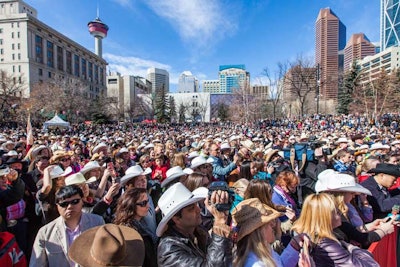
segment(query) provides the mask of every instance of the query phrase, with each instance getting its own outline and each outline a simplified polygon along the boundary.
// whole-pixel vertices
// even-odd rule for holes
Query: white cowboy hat
[[[369,146],[367,144],[363,144],[365,145],[362,145],[356,148],[356,150],[360,150],[369,149]]]
[[[190,161],[192,159],[199,156],[199,153],[197,151],[193,151],[189,153],[187,157]]]
[[[390,149],[390,146],[387,145],[383,145],[383,144],[379,142],[377,143],[372,144],[369,150],[371,151],[373,150],[386,149]]]
[[[186,175],[193,173],[193,170],[189,168],[185,168],[183,171],[180,166],[176,166],[171,168],[166,172],[166,179],[161,183],[161,187],[163,188],[167,186],[167,185],[175,180],[180,177]]]
[[[93,148],[92,153],[93,154],[97,153],[99,150],[103,149],[107,149],[108,146],[104,143],[102,142],[100,143],[96,146]]]
[[[83,175],[92,170],[99,168],[101,168],[101,167],[97,161],[89,161],[89,162],[84,165],[84,166],[80,171]]]
[[[160,238],[166,229],[167,224],[172,217],[183,208],[204,199],[204,193],[200,190],[196,190],[200,195],[194,194],[187,189],[182,183],[178,182],[166,190],[160,198],[158,202],[158,205],[162,213],[163,217],[158,226],[156,230],[157,237],[158,235]]]
[[[198,156],[194,158],[193,158],[191,162],[190,168],[193,169],[200,166],[204,164],[210,164],[214,162],[215,161],[211,158],[207,158],[206,160],[206,158],[202,156]]]
[[[10,169],[6,164],[5,166],[4,164],[0,166],[0,176],[2,176],[6,175],[10,173]]]
[[[143,148],[145,149],[154,148],[154,144],[152,143],[151,143],[147,145]]]
[[[336,142],[336,144],[343,143],[349,143],[349,140],[347,138],[343,137],[339,138]]]
[[[65,185],[81,184],[84,183],[88,184],[96,181],[97,180],[96,177],[90,177],[87,181],[85,178],[82,173],[78,172],[79,173],[75,173],[69,176],[65,179]]]
[[[33,149],[31,154],[33,158],[36,158],[40,151],[44,149],[48,149],[48,147],[44,145],[39,145],[41,146],[36,147]]]
[[[229,143],[222,143],[220,149],[223,150],[227,149],[231,149],[231,145],[230,147]]]
[[[59,166],[57,164],[50,172],[50,178],[53,179],[58,178],[64,176],[66,176],[72,172],[72,168],[70,167],[69,167],[64,170]]]
[[[121,186],[125,185],[128,181],[135,177],[142,175],[146,175],[151,173],[153,171],[149,168],[147,168],[144,170],[142,169],[140,165],[130,166],[125,172],[125,175],[122,177],[120,182]]]
[[[400,144],[400,140],[396,140],[391,143],[392,146],[398,144]]]
[[[346,192],[351,192],[360,193],[368,195],[372,195],[370,191],[366,188],[356,183],[355,178],[348,174],[340,173],[332,169],[328,169],[318,174],[318,179],[315,185],[315,189],[316,193],[327,191]]]

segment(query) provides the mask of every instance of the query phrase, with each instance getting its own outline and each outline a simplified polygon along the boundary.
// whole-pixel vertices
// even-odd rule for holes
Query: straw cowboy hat
[[[69,176],[65,179],[65,185],[81,184],[84,183],[88,184],[96,181],[97,180],[96,177],[90,177],[87,181],[85,178],[82,173],[78,172],[78,173],[73,174]]]
[[[233,220],[238,232],[237,233],[237,241],[239,241],[246,236],[265,224],[278,218],[284,214],[277,211],[273,209],[267,205],[262,203],[258,198],[251,198],[242,201],[235,208],[232,213]]]
[[[251,140],[244,140],[246,141],[242,141],[240,142],[242,146],[246,148],[252,152],[254,152],[256,148],[254,144]]]
[[[267,162],[271,162],[270,161],[273,155],[278,154],[279,150],[270,148],[266,150],[265,150],[264,154],[265,154],[264,160]]]
[[[193,169],[205,164],[210,164],[214,162],[215,161],[211,158],[207,158],[206,160],[206,158],[202,156],[198,156],[198,157],[193,158],[191,162],[190,168]]]
[[[182,169],[180,166],[176,166],[171,168],[166,172],[166,178],[161,184],[162,189],[172,182],[181,177],[185,175],[187,175],[193,173],[193,170],[189,168]]]
[[[68,156],[72,156],[73,154],[73,152],[69,151],[62,150],[58,150],[54,152],[52,157],[50,159],[49,163],[52,164],[59,160],[60,159]]]
[[[101,168],[101,167],[97,161],[89,161],[89,162],[84,165],[84,166],[80,171],[84,176],[86,173],[91,171],[92,170],[96,169]]]
[[[171,218],[178,212],[185,207],[197,202],[205,199],[204,191],[208,189],[190,192],[182,183],[178,182],[166,190],[162,195],[159,200],[158,205],[162,213],[163,217],[158,226],[156,232],[157,236],[161,237],[166,229],[168,223]]]
[[[105,224],[105,225],[94,227],[84,232],[76,238],[69,249],[68,254],[70,258],[81,266],[88,267],[119,266],[142,266],[144,259],[145,249],[142,237],[135,229],[126,226],[111,224]]]
[[[328,169],[318,174],[318,179],[315,185],[315,189],[316,193],[327,191],[346,192],[363,193],[361,194],[371,195],[370,191],[356,182],[354,177],[348,174],[338,172],[332,169]]]
[[[129,181],[135,177],[142,175],[146,175],[151,173],[153,171],[149,168],[147,168],[144,170],[142,169],[140,165],[130,166],[125,172],[125,175],[122,177],[120,182],[121,186],[123,186]]]

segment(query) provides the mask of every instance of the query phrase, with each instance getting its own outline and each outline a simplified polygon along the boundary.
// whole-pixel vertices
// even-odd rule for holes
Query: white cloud
[[[131,0],[112,0],[115,2],[120,5],[124,7],[132,7],[132,3]]]
[[[192,48],[201,49],[211,48],[213,45],[235,31],[237,26],[233,18],[234,12],[229,13],[229,7],[227,4],[223,5],[218,1],[192,0],[145,0],[144,3],[148,5],[157,15],[165,19],[172,24],[185,43],[190,44]]]

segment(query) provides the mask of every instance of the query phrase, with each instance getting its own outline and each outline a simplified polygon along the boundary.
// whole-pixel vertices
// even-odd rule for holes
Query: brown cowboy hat
[[[72,151],[58,150],[54,152],[52,157],[51,157],[49,162],[50,164],[54,164],[56,162],[60,159],[68,156],[72,156],[74,153]]]
[[[135,229],[124,226],[112,224],[107,224],[92,228],[82,233],[72,244],[69,250],[68,254],[70,258],[81,266],[88,267],[119,266],[142,266],[144,259],[145,250],[143,240],[139,233]]]

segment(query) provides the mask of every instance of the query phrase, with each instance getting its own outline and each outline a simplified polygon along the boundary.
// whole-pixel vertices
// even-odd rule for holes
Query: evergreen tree
[[[179,123],[183,123],[186,121],[185,112],[186,114],[186,109],[184,105],[183,104],[182,102],[179,106]]]
[[[170,115],[169,117],[170,111],[169,102],[169,98],[165,89],[165,88],[164,84],[161,88],[156,89],[155,104],[155,115],[157,119],[158,122],[162,123],[166,123],[170,121]]]
[[[353,101],[352,96],[359,84],[360,69],[357,65],[355,61],[354,61],[352,65],[350,70],[344,74],[343,81],[339,84],[338,95],[338,106],[337,110],[339,114],[348,114],[350,105]]]
[[[171,120],[171,122],[174,121],[176,121],[176,118],[177,114],[175,101],[173,97],[171,95],[169,98],[169,116]]]

